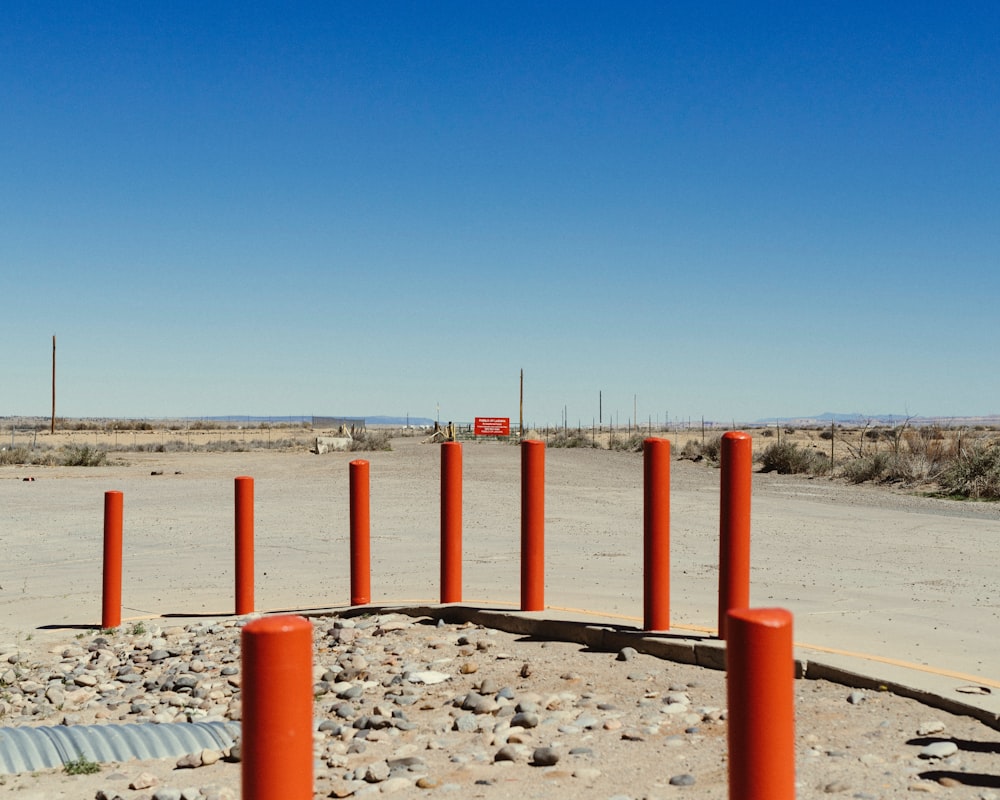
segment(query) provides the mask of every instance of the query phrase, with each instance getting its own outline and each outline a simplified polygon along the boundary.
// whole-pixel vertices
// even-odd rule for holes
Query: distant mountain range
[[[760,419],[755,422],[762,425],[778,423],[782,424],[815,425],[872,423],[882,425],[897,425],[907,422],[911,425],[953,424],[977,424],[996,425],[1000,424],[1000,415],[988,415],[969,417],[942,416],[934,417],[916,416],[903,413],[887,414],[878,414],[826,412],[812,416],[781,417]]]
[[[421,427],[433,425],[434,419],[420,417],[388,416],[322,415],[324,419],[331,419],[354,420],[364,419],[366,425],[402,426]],[[244,422],[248,424],[273,423],[309,423],[321,415],[270,416],[236,415],[215,416],[190,418],[218,422]]]
[[[433,425],[434,420],[429,418],[417,417],[372,416],[370,417],[365,417],[366,425],[404,426],[408,425],[412,427],[427,427]]]

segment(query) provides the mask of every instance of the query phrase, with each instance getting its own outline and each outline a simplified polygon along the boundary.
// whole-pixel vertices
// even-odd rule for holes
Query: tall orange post
[[[729,800],[795,800],[794,664],[792,625],[792,613],[780,608],[736,609],[728,613],[727,668]]]
[[[254,478],[246,476],[235,477],[235,615],[253,614],[254,608]]]
[[[242,661],[242,711],[241,768],[242,796],[243,800],[313,800],[313,723],[312,624],[301,616],[275,616],[256,619],[244,626],[241,635]]]
[[[122,491],[106,491],[104,501],[103,581],[102,590],[102,629],[117,628],[121,623],[122,589],[123,495]]]
[[[544,611],[544,534],[545,442],[536,440],[522,440],[521,445],[521,611]]]
[[[718,618],[719,638],[726,639],[727,612],[733,609],[746,608],[750,606],[750,535],[752,468],[752,438],[748,433],[731,431],[723,435],[721,445],[720,532],[720,552]]]
[[[462,445],[457,442],[444,442],[441,446],[441,488],[440,555],[441,603],[462,602],[462,518],[463,504]]]
[[[351,605],[362,605],[371,603],[370,559],[370,505],[369,462],[365,460],[354,460],[349,463],[350,487],[350,560],[351,578],[350,601]]]
[[[670,440],[650,437],[644,440],[644,629],[648,631],[669,630],[670,624]]]

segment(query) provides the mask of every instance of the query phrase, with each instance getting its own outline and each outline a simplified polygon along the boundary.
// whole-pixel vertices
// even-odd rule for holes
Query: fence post
[[[254,478],[246,476],[235,477],[235,615],[242,615],[254,613]]]
[[[752,438],[748,433],[731,431],[724,434],[721,441],[720,512],[720,544],[718,634],[721,639],[726,639],[727,614],[729,610],[750,607],[750,536],[752,469]]]
[[[301,616],[276,616],[257,619],[244,626],[241,635],[242,663],[242,714],[241,769],[242,797],[246,800],[313,800],[313,733],[312,624]]]
[[[521,445],[521,611],[544,611],[544,477],[545,442],[537,440],[522,440]]]
[[[441,486],[440,555],[441,603],[462,602],[462,520],[463,504],[462,445],[457,442],[443,442],[441,446]]]
[[[792,624],[792,613],[780,608],[736,609],[728,613],[727,678],[729,784],[729,800],[795,800],[794,666]]]
[[[670,626],[670,443],[667,439],[650,437],[644,440],[644,631],[668,630]]]
[[[350,601],[351,605],[362,605],[371,603],[370,555],[370,514],[369,461],[360,459],[349,462],[350,486],[350,558],[351,580]]]
[[[120,627],[121,621],[122,589],[123,493],[119,491],[106,491],[104,500],[103,565],[102,600],[102,628],[107,629]]]

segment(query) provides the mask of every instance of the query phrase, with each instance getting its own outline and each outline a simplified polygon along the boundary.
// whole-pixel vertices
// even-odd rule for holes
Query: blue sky
[[[59,415],[148,417],[224,414],[390,414],[469,420],[476,415],[518,416],[518,371],[525,370],[525,420],[591,424],[602,392],[604,417],[733,420],[837,412],[972,415],[1000,413],[1000,325],[1000,5],[993,3],[467,3],[7,3],[0,8],[0,414],[49,414],[52,336],[57,335]]]

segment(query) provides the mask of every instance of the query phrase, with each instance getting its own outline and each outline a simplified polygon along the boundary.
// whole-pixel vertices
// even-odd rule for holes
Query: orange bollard
[[[242,615],[254,613],[254,478],[246,476],[235,477],[235,615]]]
[[[545,442],[536,440],[523,440],[521,447],[521,611],[544,611],[544,536]]]
[[[122,589],[123,509],[123,493],[119,491],[106,491],[105,495],[104,510],[103,573],[102,598],[102,628],[107,629],[120,627],[121,621]]]
[[[746,608],[750,606],[750,535],[752,468],[752,438],[748,433],[730,431],[723,435],[721,444],[720,539],[718,634],[721,639],[726,639],[727,612],[733,609]]]
[[[241,779],[243,800],[313,800],[313,719],[312,624],[301,616],[277,616],[256,619],[244,626],[241,635],[242,663],[242,700]]]
[[[441,446],[441,562],[440,567],[441,589],[441,603],[462,602],[462,513],[463,509],[462,484],[462,445],[457,442],[444,442]]]
[[[736,609],[728,613],[727,670],[729,784],[729,800],[795,800],[795,739],[794,680],[795,676],[791,612],[778,608],[761,609]]]
[[[350,560],[351,578],[350,601],[351,605],[363,605],[371,602],[370,574],[370,515],[369,464],[368,460],[354,460],[349,463],[350,487]]]
[[[670,440],[650,437],[644,440],[644,630],[650,631],[669,630],[670,622]]]

